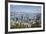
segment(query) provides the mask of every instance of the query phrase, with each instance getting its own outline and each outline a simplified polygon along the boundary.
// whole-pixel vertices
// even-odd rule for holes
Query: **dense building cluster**
[[[20,12],[22,13],[14,12],[10,12],[10,20],[12,25],[15,25],[15,23],[20,23],[27,25],[28,25],[32,26],[30,25],[36,23],[36,21],[40,23],[41,23],[41,14],[32,14],[34,15],[30,14],[30,15],[27,13]],[[26,23],[27,24],[25,24],[25,23]]]

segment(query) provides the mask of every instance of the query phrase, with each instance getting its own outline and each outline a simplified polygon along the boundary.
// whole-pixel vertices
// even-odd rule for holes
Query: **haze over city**
[[[31,13],[41,13],[41,6],[33,6],[21,5],[10,5],[10,11],[13,12],[20,12]]]

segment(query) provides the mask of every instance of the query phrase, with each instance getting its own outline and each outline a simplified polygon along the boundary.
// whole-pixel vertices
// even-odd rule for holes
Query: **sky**
[[[10,5],[10,11],[15,12],[20,12],[31,13],[41,13],[41,6],[34,6],[22,5]]]

